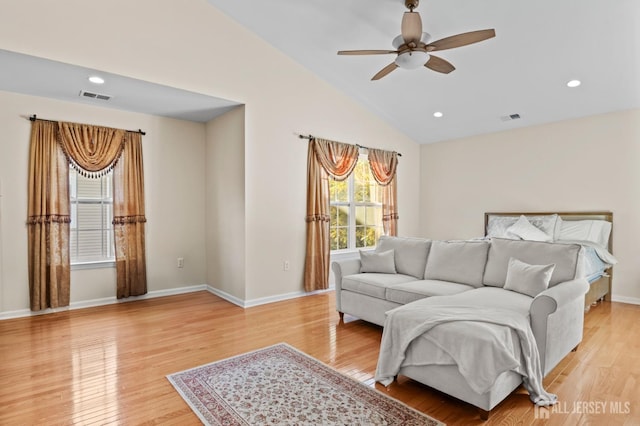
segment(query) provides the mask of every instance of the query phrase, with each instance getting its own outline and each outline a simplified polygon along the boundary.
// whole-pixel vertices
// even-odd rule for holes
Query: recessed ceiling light
[[[439,118],[443,117],[443,113],[438,111],[436,112],[434,112],[433,116],[437,118]]]
[[[90,76],[89,79],[89,81],[95,84],[102,84],[106,81],[104,79],[98,76]]]
[[[581,85],[581,81],[579,80],[572,80],[567,83],[568,88],[569,87],[572,88],[577,87]]]

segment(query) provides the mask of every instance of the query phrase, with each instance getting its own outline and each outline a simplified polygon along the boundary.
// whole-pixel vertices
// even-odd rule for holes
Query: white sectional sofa
[[[580,245],[501,239],[466,241],[435,241],[417,238],[381,237],[374,253],[361,253],[361,259],[333,262],[336,290],[336,307],[342,319],[345,313],[379,325],[384,325],[386,311],[411,303],[419,303],[426,309],[432,306],[447,304],[482,306],[493,309],[505,309],[518,312],[529,318],[540,356],[542,371],[545,376],[571,351],[583,340],[584,298],[589,287],[587,280],[579,277]],[[504,371],[487,393],[479,394],[469,387],[455,365],[416,365],[403,367],[399,373],[481,408],[483,417],[522,383],[522,376],[512,371]],[[425,338],[413,350],[427,351],[432,349]],[[532,278],[528,271],[533,269],[537,278],[546,277],[541,280]]]

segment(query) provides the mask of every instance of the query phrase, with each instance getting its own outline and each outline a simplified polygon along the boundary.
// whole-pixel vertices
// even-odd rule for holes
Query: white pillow
[[[589,241],[600,245],[606,248],[608,244],[612,226],[611,222],[603,220],[582,220],[578,221],[562,221],[560,231],[559,240],[579,241]]]
[[[509,216],[489,216],[486,233],[487,237],[496,238],[509,238],[507,235],[507,229],[513,225],[518,219],[517,217]]]
[[[487,226],[487,236],[489,237],[515,239],[513,235],[507,235],[507,229],[518,221],[519,217],[515,216],[499,216],[489,215]],[[526,216],[527,220],[533,225],[548,235],[554,235],[554,231],[557,225],[559,217],[556,213],[551,215],[536,215]]]
[[[545,265],[530,265],[512,257],[509,261],[504,289],[513,291],[533,297],[537,295],[548,288],[552,274],[555,268],[555,264]]]
[[[360,255],[361,264],[360,273],[378,273],[395,274],[396,270],[394,257],[394,250],[382,251],[384,252],[365,251],[360,250]]]
[[[552,236],[547,234],[530,223],[524,215],[521,215],[519,219],[512,226],[507,229],[507,235],[513,235],[525,240],[549,242],[553,240]]]

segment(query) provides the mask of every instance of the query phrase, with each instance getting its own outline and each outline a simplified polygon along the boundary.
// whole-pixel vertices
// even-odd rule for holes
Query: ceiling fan
[[[422,22],[419,13],[413,11],[419,5],[419,0],[405,0],[404,2],[409,11],[404,13],[401,26],[401,34],[393,40],[392,45],[397,50],[365,50],[339,51],[337,55],[365,55],[388,54],[397,54],[396,59],[373,76],[372,80],[378,80],[387,75],[399,67],[407,69],[414,69],[424,66],[434,71],[447,74],[455,70],[454,66],[447,61],[431,54],[431,52],[455,48],[483,41],[490,38],[495,37],[495,29],[473,31],[444,38],[433,42],[429,41],[431,36],[427,33],[422,31]]]

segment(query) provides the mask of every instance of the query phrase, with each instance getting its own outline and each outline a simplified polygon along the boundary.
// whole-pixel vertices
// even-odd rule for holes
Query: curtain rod
[[[298,136],[301,139],[315,139],[316,137],[309,134],[310,135],[305,135],[297,133],[294,132],[294,134]],[[374,149],[372,148],[358,144],[354,144],[359,148],[361,148],[369,150],[370,149]],[[398,156],[402,156],[402,154],[401,153],[397,153]]]
[[[36,114],[32,114],[34,115],[27,117],[30,121],[34,121],[38,120],[50,122],[57,122],[59,121],[53,120],[49,120],[45,119],[37,118]],[[135,133],[139,133],[144,136],[147,133],[139,129],[137,130],[124,130],[127,132]]]

